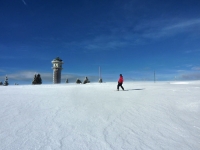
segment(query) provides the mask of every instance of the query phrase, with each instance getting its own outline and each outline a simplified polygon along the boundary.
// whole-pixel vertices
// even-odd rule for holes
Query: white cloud
[[[166,20],[156,20],[146,23],[148,22],[144,22],[142,23],[137,25],[134,30],[136,31],[134,32],[141,32],[140,36],[146,38],[157,39],[157,38],[173,36],[174,35],[185,32],[189,33],[192,32],[196,33],[198,29],[199,31],[200,29],[199,27],[200,23],[200,19],[198,18],[196,19],[187,20],[182,21]]]
[[[185,51],[186,54],[191,53],[195,53],[200,51],[199,49],[197,50],[189,50]]]
[[[179,78],[182,80],[200,80],[200,73],[196,72],[194,73],[182,74]]]
[[[8,79],[21,80],[29,80],[33,79],[35,74],[39,74],[37,72],[33,71],[21,71],[23,72],[12,73],[14,74],[10,74],[6,75],[10,78]]]
[[[126,25],[118,26],[114,26],[108,27],[109,34],[104,33],[94,37],[91,39],[87,39],[80,42],[81,41],[76,41],[69,43],[65,42],[64,45],[65,48],[75,47],[79,49],[83,49],[87,51],[91,51],[92,50],[96,51],[103,50],[112,50],[125,47],[125,46],[142,45],[146,43],[146,40],[150,39],[154,40],[166,37],[177,35],[177,34],[186,32],[190,34],[191,33],[196,33],[198,29],[200,32],[200,28],[197,27],[200,25],[200,19],[182,20],[177,21],[173,21],[176,19],[166,20],[167,19],[163,20],[158,20],[148,21],[142,22],[136,25],[134,24],[127,26]]]
[[[23,5],[27,5],[25,1],[26,0],[22,0],[22,2],[25,4]]]
[[[177,70],[177,72],[182,73],[180,72],[185,72],[187,70]]]
[[[99,78],[98,76],[87,75],[79,74],[80,75],[74,74],[62,74],[62,82],[64,83],[66,80],[67,78],[69,81],[69,83],[75,83],[77,79],[77,78],[81,80],[82,81],[84,81],[85,77],[87,76],[90,81],[93,82],[97,82]]]
[[[106,41],[107,40],[103,41],[104,40],[97,42],[92,42],[87,44],[85,47],[87,50],[111,50],[125,46],[127,44],[126,42],[122,42],[117,40],[115,41],[116,40]]]
[[[179,22],[178,22],[169,26],[165,27],[164,30],[176,30],[179,29],[177,30],[181,29],[190,28],[192,26],[196,25],[200,25],[200,19],[192,19],[194,20],[190,20]]]
[[[200,67],[192,67],[192,70],[200,71]]]
[[[5,72],[5,70],[0,69],[0,73],[1,73]]]
[[[87,52],[96,51],[113,50],[117,48],[120,48],[128,45],[128,44],[130,45],[131,44],[126,41],[122,41],[119,37],[117,37],[110,35],[101,35],[97,36],[92,39],[88,39],[81,42],[76,42],[76,41],[69,43],[64,43],[64,47],[68,48],[69,49],[71,47],[77,47],[76,49],[78,48],[79,50],[79,48],[86,51]]]
[[[9,82],[17,82],[19,84],[22,82],[29,82],[31,84],[34,78],[34,75],[37,74],[39,74],[37,73],[39,72],[33,71],[23,71],[14,73],[8,74],[6,74],[7,78],[8,76]],[[39,73],[40,75],[41,75],[42,80],[48,81],[46,82],[52,81],[52,73]],[[5,79],[5,74],[4,76],[0,76],[0,79],[3,80]]]
[[[40,74],[41,76],[42,82],[45,83],[52,83],[53,81],[53,73],[38,72],[34,71],[20,71],[22,72],[18,72],[11,74],[7,74],[7,76],[9,80],[9,82],[12,82],[20,84],[23,82],[24,82],[28,83],[27,82],[31,84],[34,78],[35,73],[36,74]],[[61,78],[61,83],[65,83],[66,79],[68,79],[70,83],[75,83],[76,79],[79,78],[82,82],[85,79],[86,75],[82,75],[70,74],[62,73]],[[93,82],[97,82],[98,80],[98,76],[94,76],[88,75],[90,76],[87,76],[90,81]],[[0,76],[0,81],[4,81],[6,75],[2,76]]]

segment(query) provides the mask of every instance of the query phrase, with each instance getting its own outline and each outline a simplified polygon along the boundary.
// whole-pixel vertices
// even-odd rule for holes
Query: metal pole
[[[99,65],[99,79],[101,79],[101,69]]]

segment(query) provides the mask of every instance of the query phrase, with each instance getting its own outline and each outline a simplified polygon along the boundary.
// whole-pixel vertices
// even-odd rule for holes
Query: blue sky
[[[153,73],[155,69],[157,80],[195,80],[200,79],[200,0],[194,0],[122,0],[57,0],[12,0],[10,1],[0,1],[0,81],[4,81],[6,74],[11,84],[16,83],[31,83],[35,73],[40,73],[44,83],[52,83],[52,66],[51,61],[58,56],[64,61],[62,75],[63,83],[67,77],[74,83],[77,77],[83,79],[86,75],[92,80],[98,80],[98,70],[101,65],[102,77],[104,81],[116,81],[121,73],[124,75],[125,80],[153,80]]]

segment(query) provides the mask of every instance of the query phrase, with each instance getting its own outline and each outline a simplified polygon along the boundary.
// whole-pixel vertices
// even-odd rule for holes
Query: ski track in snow
[[[30,85],[8,86],[6,87],[0,86],[0,93],[1,97],[0,102],[0,142],[0,146],[2,150],[11,150],[15,149],[24,150],[64,150],[68,149],[73,150],[133,150],[164,150],[168,149],[173,150],[195,150],[200,148],[200,122],[199,118],[200,112],[200,91],[199,93],[200,81],[197,82],[177,82],[173,83],[161,82],[156,83],[146,82],[125,82],[124,87],[129,91],[113,91],[116,87],[116,83],[101,83],[103,84],[94,83],[83,85],[70,84],[50,85],[38,85],[34,86]]]

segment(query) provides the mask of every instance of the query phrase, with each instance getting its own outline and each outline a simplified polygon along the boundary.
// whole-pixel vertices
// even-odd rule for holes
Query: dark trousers
[[[125,88],[121,85],[123,84],[118,82],[117,89],[118,91],[120,86],[121,87],[123,91],[124,89]]]

